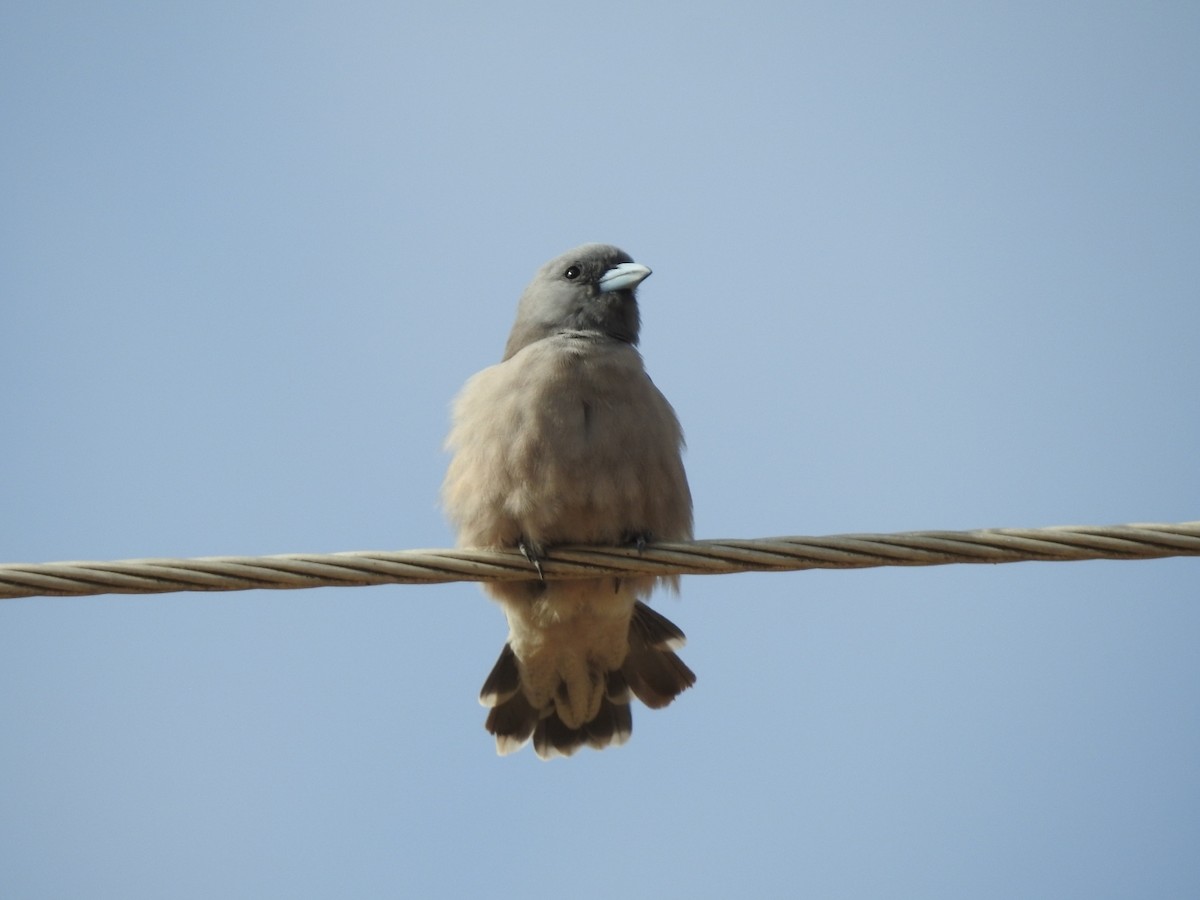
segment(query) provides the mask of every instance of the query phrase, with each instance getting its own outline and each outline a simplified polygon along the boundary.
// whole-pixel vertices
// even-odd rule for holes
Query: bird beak
[[[651,274],[651,270],[646,266],[631,262],[620,264],[606,271],[597,282],[600,292],[611,292],[634,288],[647,277]]]

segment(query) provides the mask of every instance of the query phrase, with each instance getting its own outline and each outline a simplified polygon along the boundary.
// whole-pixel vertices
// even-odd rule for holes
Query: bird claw
[[[652,535],[648,532],[640,532],[636,533],[629,533],[625,535],[625,542],[633,544],[638,553],[642,553],[645,549],[648,543],[652,542]]]
[[[543,556],[542,549],[533,543],[521,539],[518,543],[518,548],[527,561],[535,568],[540,582],[545,582],[543,571],[541,565],[541,560]]]

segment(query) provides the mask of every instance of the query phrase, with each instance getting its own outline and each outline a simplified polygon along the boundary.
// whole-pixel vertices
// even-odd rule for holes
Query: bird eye
[[[568,280],[575,280],[581,273],[581,268],[577,265],[572,265],[563,273]]]

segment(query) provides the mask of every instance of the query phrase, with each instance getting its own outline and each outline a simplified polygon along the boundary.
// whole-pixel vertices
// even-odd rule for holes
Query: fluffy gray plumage
[[[634,291],[650,271],[613,246],[587,243],[545,264],[524,291],[502,361],[472,377],[457,398],[447,446],[454,453],[443,486],[443,504],[463,546],[521,548],[534,560],[548,547],[566,544],[611,545],[644,540],[686,540],[692,537],[691,497],[681,459],[683,436],[673,409],[647,376],[637,346],[640,319]],[[509,638],[481,692],[481,703],[491,708],[485,723],[502,755],[516,750],[532,737],[538,756],[569,755],[585,743],[596,748],[623,743],[631,734],[630,696],[658,709],[694,683],[695,676],[673,651],[684,644],[682,631],[641,602],[662,581],[675,588],[677,578],[633,577],[486,584],[484,589],[502,605],[510,626]]]

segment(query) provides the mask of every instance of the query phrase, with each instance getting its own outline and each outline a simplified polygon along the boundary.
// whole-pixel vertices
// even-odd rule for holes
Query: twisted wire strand
[[[1200,520],[1182,523],[859,534],[650,544],[644,547],[555,547],[540,562],[545,580],[635,574],[666,575],[782,571],[1036,561],[1124,560],[1200,555]],[[532,564],[516,550],[458,549],[452,550],[359,551],[317,554],[290,554],[256,557],[215,557],[22,564],[0,564],[0,598],[279,589],[500,580],[528,580],[539,577]]]

